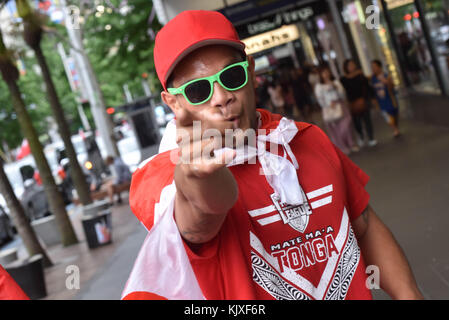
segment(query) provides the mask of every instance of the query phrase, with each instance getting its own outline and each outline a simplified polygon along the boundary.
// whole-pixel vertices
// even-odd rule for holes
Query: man
[[[387,122],[393,129],[393,134],[395,138],[401,135],[398,126],[399,118],[398,109],[398,105],[393,92],[394,86],[392,78],[383,71],[383,66],[381,60],[372,60],[372,68],[373,74],[371,79],[371,83],[375,91],[376,98],[383,115]]]
[[[340,151],[334,146],[320,129],[310,124],[294,122],[256,107],[254,59],[245,55],[244,47],[231,23],[221,13],[206,11],[185,11],[169,22],[157,35],[154,52],[156,70],[163,86],[162,99],[176,114],[176,149],[158,154],[145,163],[134,173],[130,193],[130,204],[133,211],[149,231],[122,295],[123,299],[372,299],[366,284],[366,265],[376,265],[380,270],[380,286],[395,299],[417,299],[421,296],[405,257],[394,238],[369,205],[369,196],[364,187],[369,178]],[[255,154],[243,154],[243,164],[235,164],[242,146],[231,143],[231,148],[222,148],[223,139],[219,136],[204,136],[208,128],[223,133],[235,132],[239,138],[238,129],[257,132]],[[173,148],[173,141],[161,146],[164,151]],[[273,146],[280,147],[280,154],[276,156]],[[245,147],[250,151],[250,137]],[[198,134],[198,123],[202,131]]]
[[[110,202],[112,205],[114,202],[114,194],[117,186],[122,185],[120,184],[130,183],[131,179],[131,173],[128,167],[122,160],[120,157],[116,157],[108,156],[105,161],[107,166],[113,166],[114,169],[115,179],[106,183],[105,187],[107,191]],[[120,193],[118,193],[118,198],[117,202],[119,205],[122,201]]]

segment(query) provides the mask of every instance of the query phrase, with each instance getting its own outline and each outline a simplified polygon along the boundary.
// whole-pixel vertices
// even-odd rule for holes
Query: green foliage
[[[107,106],[118,106],[126,103],[122,86],[126,83],[135,98],[145,95],[141,83],[143,73],[147,73],[152,91],[159,92],[161,88],[154,69],[153,54],[154,42],[149,34],[151,28],[155,34],[161,27],[155,16],[150,26],[149,19],[152,8],[151,2],[147,0],[134,0],[128,2],[129,10],[125,15],[118,10],[121,0],[110,0],[114,7],[108,7],[105,1],[99,1],[104,5],[105,9],[101,15],[94,15],[97,11],[95,7],[86,8],[93,10],[92,14],[88,15],[88,10],[82,10],[82,14],[87,16],[83,28],[86,49],[100,84]],[[59,36],[49,33],[44,34],[41,45],[52,75],[58,95],[73,134],[82,126],[77,109],[76,95],[71,91],[61,59],[55,45],[62,40],[67,52],[69,48],[65,27],[48,22],[48,27],[55,29]],[[48,133],[48,118],[52,116],[46,94],[44,85],[31,49],[27,48],[15,54],[22,59],[27,74],[20,76],[19,84],[25,102],[31,115],[33,123],[41,138]],[[20,145],[23,137],[11,103],[6,84],[0,80],[0,141],[6,141],[10,148],[15,148]],[[69,3],[79,6],[81,1],[74,0]],[[86,109],[87,117],[92,118],[91,113]]]
[[[73,134],[77,133],[79,128],[82,127],[81,121],[77,109],[77,98],[76,94],[72,92],[66,74],[62,60],[57,50],[57,43],[61,42],[60,38],[48,33],[44,35],[41,45],[44,54],[46,58],[57,93],[65,114],[66,119],[70,127],[71,133]],[[55,28],[60,35],[67,37],[65,28],[59,25],[55,25],[51,28]],[[46,100],[46,96],[45,87],[43,87],[42,92]],[[67,52],[69,47],[65,45]],[[50,108],[47,101],[46,102],[50,111]],[[33,61],[37,64],[37,63],[33,57]]]
[[[46,140],[49,127],[48,118],[52,116],[46,93],[44,84],[38,68],[36,60],[31,49],[26,48],[16,54],[21,60],[25,68],[25,74],[21,75],[19,79],[19,84],[24,100],[32,119],[33,124],[42,140]],[[41,43],[43,51],[52,74],[57,91],[72,133],[75,134],[82,125],[77,111],[76,96],[71,91],[61,59],[56,49],[56,44],[61,40],[51,34],[45,34]],[[8,90],[4,82],[0,79],[0,128],[0,141],[5,141],[10,148],[15,148],[20,145],[23,138],[15,113],[12,106]],[[64,33],[65,29],[61,27],[57,27],[59,33]]]
[[[110,7],[103,1],[104,9],[102,13],[95,9],[87,19],[83,27],[86,50],[99,80],[106,102],[107,106],[117,106],[125,103],[123,85],[127,84],[134,98],[144,96],[141,82],[143,73],[149,74],[151,90],[157,93],[160,89],[154,68],[153,53],[154,43],[149,34],[150,27],[156,33],[161,27],[155,16],[150,26],[149,19],[152,8],[151,2],[147,0],[128,1],[129,11],[125,16],[117,10],[122,0],[110,0],[114,7]]]
[[[5,83],[0,79],[0,128],[1,126],[0,135],[0,142],[6,142],[10,148],[14,148],[20,145],[22,140],[22,136],[18,122],[12,106],[10,97],[8,89]],[[1,144],[0,147],[3,151],[3,147]]]

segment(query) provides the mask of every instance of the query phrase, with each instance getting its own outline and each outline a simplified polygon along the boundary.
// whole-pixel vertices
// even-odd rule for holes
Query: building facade
[[[289,68],[328,64],[336,77],[341,76],[344,59],[352,58],[357,61],[366,75],[371,75],[371,60],[376,59],[381,60],[397,85],[414,89],[415,91],[441,95],[449,95],[449,0],[328,0],[324,1],[310,0],[179,0],[153,0],[159,20],[164,24],[183,10],[197,9],[216,10],[224,14],[234,25],[240,37],[246,44],[247,53],[253,55],[256,61],[256,70],[258,74],[269,74],[284,67]]]

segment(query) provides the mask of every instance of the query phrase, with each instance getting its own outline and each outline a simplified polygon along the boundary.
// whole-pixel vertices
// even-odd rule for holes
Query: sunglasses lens
[[[246,79],[246,75],[244,67],[243,67],[239,65],[228,69],[221,73],[220,78],[220,79],[222,83],[226,88],[231,90],[236,89],[240,87],[245,83]]]
[[[200,103],[206,100],[209,96],[211,91],[211,87],[209,81],[205,80],[200,80],[188,85],[185,89],[185,94],[190,101],[190,102],[195,104]]]

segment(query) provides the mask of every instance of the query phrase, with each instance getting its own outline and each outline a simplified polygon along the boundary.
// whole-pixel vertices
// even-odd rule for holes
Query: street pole
[[[129,89],[129,86],[126,84],[124,84],[123,87],[125,95],[126,101],[127,103],[131,103],[133,100],[132,95]]]
[[[343,51],[346,60],[347,59],[351,59],[352,57],[351,51],[349,47],[348,40],[345,33],[341,16],[335,0],[327,0],[331,13],[334,24],[337,30],[338,35]]]
[[[165,25],[168,21],[167,13],[166,12],[164,2],[161,0],[153,0],[153,6],[156,11],[156,15],[158,19],[159,22],[163,25]]]
[[[148,83],[146,79],[142,79],[141,81],[144,92],[147,97],[151,97],[152,95],[152,93]]]
[[[80,29],[75,27],[71,17],[68,15],[69,9],[66,0],[61,0],[60,3],[64,12],[65,24],[68,33],[71,46],[74,48],[73,55],[79,68],[78,72],[79,72],[85,88],[91,108],[95,124],[100,134],[103,139],[107,154],[116,157],[120,155],[114,139],[112,121],[106,111],[106,108],[100,88],[92,67],[88,58],[85,52],[81,37]]]
[[[63,62],[64,70],[65,68],[66,75],[69,81],[70,86],[73,92],[77,93],[77,89],[73,79],[71,71],[68,65],[67,60],[68,59],[63,46],[62,43],[58,43],[57,48]],[[77,109],[80,116],[81,121],[85,130],[89,131],[92,129],[91,128],[86,115],[80,103],[80,100],[78,95],[77,100]]]

